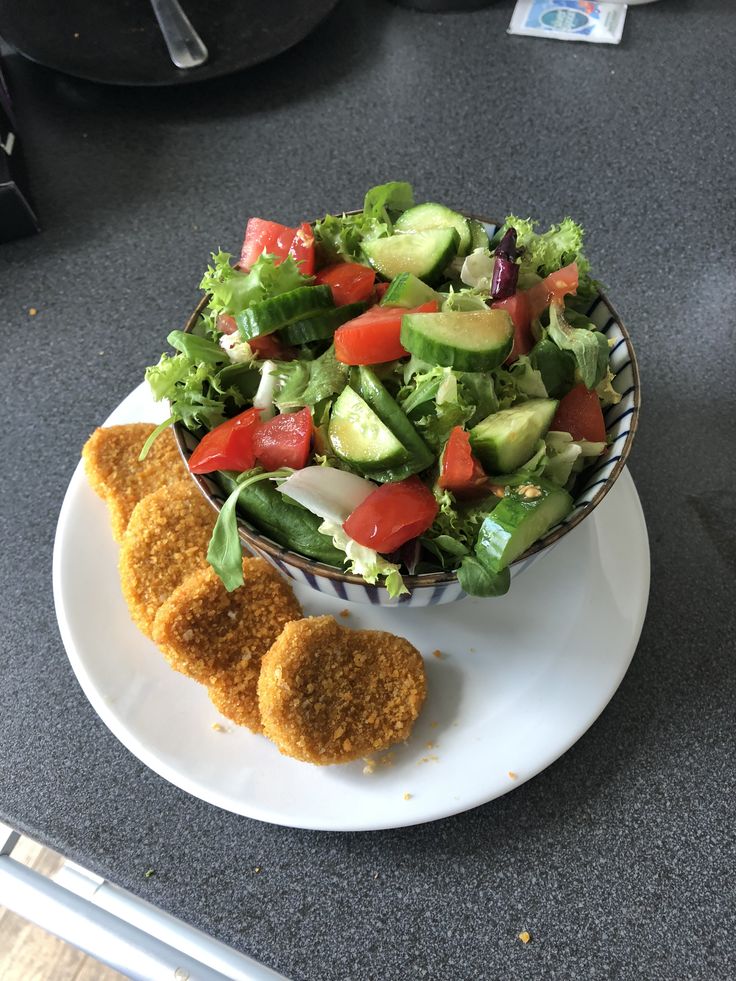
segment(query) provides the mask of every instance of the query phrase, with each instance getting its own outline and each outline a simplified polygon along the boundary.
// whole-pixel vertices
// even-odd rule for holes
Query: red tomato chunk
[[[436,517],[438,506],[433,494],[415,475],[400,482],[382,485],[365,499],[352,513],[343,525],[345,533],[360,544],[382,553],[390,553],[428,529]]]
[[[531,320],[535,318],[553,302],[562,301],[565,295],[577,292],[579,277],[576,263],[572,263],[552,273],[539,283],[527,290],[526,294],[529,304]]]
[[[275,256],[282,261],[288,254],[297,230],[278,223],[257,218],[250,218],[247,225],[239,263],[241,269],[248,271],[255,262],[264,252]]]
[[[309,458],[313,427],[310,409],[306,407],[297,412],[281,414],[260,425],[255,432],[253,440],[256,458],[265,470],[272,471],[285,467],[300,469],[305,466]]]
[[[335,354],[338,361],[351,365],[367,365],[378,364],[402,358],[408,354],[400,343],[401,321],[404,314],[420,312],[437,312],[439,306],[435,300],[411,310],[395,307],[374,307],[338,328],[334,334]]]
[[[333,300],[336,306],[341,306],[353,303],[368,301],[374,291],[375,273],[372,269],[357,263],[340,263],[323,268],[317,273],[315,281],[317,285],[327,285],[331,288]]]
[[[459,426],[453,428],[443,453],[438,483],[441,488],[449,490],[459,499],[471,499],[487,495],[490,491],[488,479],[481,465],[471,452],[469,434]]]
[[[260,421],[259,409],[251,408],[216,427],[204,436],[192,454],[189,461],[189,469],[191,473],[201,474],[221,470],[231,470],[242,472],[252,468],[255,463],[254,434]]]
[[[295,230],[293,239],[289,248],[289,255],[293,257],[299,265],[302,275],[312,276],[314,272],[315,261],[314,233],[309,223],[304,222]]]
[[[585,440],[593,442],[606,442],[606,429],[601,406],[596,392],[587,389],[585,385],[580,383],[561,399],[550,428],[554,431],[568,432],[576,440]]]
[[[517,360],[519,356],[528,354],[534,345],[534,341],[531,331],[531,319],[528,298],[525,292],[519,291],[506,299],[492,303],[492,308],[506,310],[510,316],[514,326],[514,338],[512,350],[505,363],[510,364]]]

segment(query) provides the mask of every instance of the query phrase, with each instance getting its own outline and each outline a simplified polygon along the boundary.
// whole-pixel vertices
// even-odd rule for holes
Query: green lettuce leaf
[[[195,362],[213,365],[226,364],[231,363],[228,355],[217,342],[209,338],[178,330],[170,332],[167,338],[169,345]]]
[[[545,437],[546,453],[546,459],[543,470],[543,476],[564,487],[569,481],[572,475],[581,471],[587,464],[589,460],[598,456],[605,450],[607,444],[599,442],[592,442],[584,440],[574,441],[570,433],[557,431],[549,431]]]
[[[608,370],[609,347],[605,336],[596,331],[580,327],[572,327],[565,318],[560,304],[552,304],[550,308],[550,321],[548,329],[549,336],[560,349],[571,351],[575,357],[580,378],[587,388],[592,390],[604,379]]]
[[[339,522],[326,520],[319,527],[320,533],[331,537],[335,547],[345,553],[349,572],[362,577],[368,584],[375,584],[379,579],[383,579],[385,587],[392,598],[409,592],[403,581],[399,565],[389,562],[373,549],[360,545],[347,535]]]
[[[621,400],[621,394],[614,389],[612,384],[615,374],[608,368],[606,375],[599,383],[596,387],[596,392],[603,406],[613,405],[618,404]]]
[[[573,262],[577,262],[579,278],[578,296],[589,295],[595,290],[596,285],[590,277],[590,265],[583,251],[584,229],[568,217],[558,224],[550,227],[546,232],[540,233],[536,231],[537,222],[510,215],[494,238],[494,242],[501,237],[508,227],[513,226],[517,232],[517,244],[522,250],[518,289],[526,289],[551,273]]]
[[[435,546],[431,549],[445,565],[454,566],[458,558],[473,552],[479,529],[485,517],[495,508],[499,500],[494,494],[479,501],[464,505],[458,503],[451,492],[435,487],[434,493],[438,504],[438,513],[432,525],[422,539],[423,544]]]
[[[483,597],[506,595],[510,587],[510,571],[507,567],[499,572],[492,571],[484,562],[482,556],[476,555],[467,555],[462,560],[457,573],[460,585],[468,595]]]
[[[363,213],[366,217],[386,223],[392,230],[392,217],[414,206],[413,188],[408,182],[393,181],[372,188],[365,194]]]
[[[230,263],[232,255],[221,251],[212,254],[212,265],[208,266],[199,288],[212,295],[207,310],[212,314],[223,314],[234,315],[242,311],[252,304],[311,283],[314,278],[300,274],[298,263],[290,256],[283,261],[272,255],[262,254],[247,273],[235,268]]]
[[[340,393],[347,386],[349,367],[336,360],[333,345],[324,354],[312,361],[276,362],[276,374],[279,380],[279,385],[275,399],[276,404],[281,412],[288,411],[306,406],[312,407],[324,400]]]
[[[458,372],[448,367],[432,366],[412,358],[408,381],[399,391],[398,399],[405,413],[410,416],[429,444],[437,450],[442,448],[454,426],[471,426],[499,408],[492,376],[487,373],[474,373]]]
[[[470,289],[462,289],[456,290],[451,287],[448,293],[443,295],[442,305],[441,306],[442,312],[488,310],[486,301],[488,294],[487,290],[485,293],[474,288]]]
[[[374,218],[368,217],[361,213],[356,215],[328,215],[314,224],[314,235],[322,260],[326,265],[344,261],[368,264],[362,249],[362,243],[374,239],[388,236],[390,232],[389,224]]]
[[[172,356],[163,353],[158,364],[146,369],[145,376],[155,400],[160,401],[166,399],[170,401],[172,421],[181,421],[189,429],[193,431],[201,427],[212,428],[225,420],[224,399],[218,381],[219,372],[216,365],[194,362],[185,352]],[[237,407],[246,401],[238,389],[228,390]]]
[[[510,366],[509,371],[517,391],[518,395],[529,399],[536,398],[547,398],[548,394],[540,371],[533,367],[527,355],[522,355]]]

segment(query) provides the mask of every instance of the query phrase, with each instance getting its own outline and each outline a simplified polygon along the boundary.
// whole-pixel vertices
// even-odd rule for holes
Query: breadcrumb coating
[[[119,564],[122,591],[132,618],[143,633],[150,637],[156,613],[178,586],[195,571],[207,568],[206,553],[215,521],[215,513],[190,479],[186,478],[170,486],[163,487],[147,496],[135,506],[122,542]]]
[[[287,623],[302,617],[302,611],[289,585],[270,564],[259,558],[244,558],[243,564],[244,585],[229,594],[210,566],[189,576],[170,596],[157,613],[153,627],[153,638],[173,668],[207,686],[209,695],[217,709],[229,719],[256,732],[262,731],[257,695],[257,684],[262,659]]]
[[[138,461],[138,456],[145,441],[155,428],[152,423],[137,423],[107,427],[100,427],[93,432],[83,447],[82,456],[88,481],[99,496],[105,500],[109,509],[113,535],[118,543],[122,540],[135,505],[153,491],[183,479],[186,474],[173,434],[169,429],[165,431],[157,438],[143,463]]]
[[[289,623],[263,659],[258,687],[258,699],[265,735],[274,741],[282,753],[303,761],[321,765],[348,762],[407,739],[424,701],[426,693],[425,669],[421,655],[407,640],[386,632],[350,629],[339,625],[332,616],[322,616]]]

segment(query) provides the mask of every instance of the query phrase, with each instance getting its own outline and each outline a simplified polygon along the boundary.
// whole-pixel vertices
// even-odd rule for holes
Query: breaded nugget
[[[137,459],[145,441],[155,428],[151,423],[136,423],[97,428],[84,445],[82,452],[86,475],[92,487],[108,504],[113,535],[116,541],[121,541],[135,505],[147,495],[162,487],[183,479],[186,473],[171,430],[166,430],[157,438],[143,463]]]
[[[421,655],[407,640],[387,632],[353,630],[340,626],[330,615],[289,623],[262,661],[258,690],[259,704],[265,735],[274,741],[282,753],[303,761],[319,764],[343,763],[382,749],[407,738],[423,704],[426,692],[425,668]]]
[[[157,613],[153,628],[153,638],[174,668],[208,686],[210,698],[221,713],[233,721],[257,732],[262,731],[257,699],[257,685],[262,658],[279,635],[285,624],[302,616],[302,611],[289,585],[271,565],[259,558],[244,558],[243,564],[244,585],[229,593],[210,567],[189,576],[171,595]]]
[[[216,518],[214,511],[188,477],[170,486],[164,487],[147,496],[135,506],[122,542],[119,564],[122,589],[132,618],[144,634],[151,636],[153,622],[158,609],[187,577],[200,569],[207,568],[206,553]]]

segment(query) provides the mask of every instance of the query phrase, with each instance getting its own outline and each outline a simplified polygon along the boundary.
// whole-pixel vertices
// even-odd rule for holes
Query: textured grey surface
[[[297,979],[718,979],[736,976],[734,904],[734,554],[733,456],[736,221],[733,199],[733,11],[718,0],[672,0],[631,10],[620,47],[566,44],[504,35],[513,4],[504,1],[478,13],[440,17],[357,0],[343,3],[312,37],[292,51],[250,73],[184,91],[136,92],[100,88],[9,60],[44,234],[0,248],[3,335],[0,704],[0,816],[87,866]],[[650,610],[633,666],[601,719],[556,765],[508,796],[465,815],[402,832],[342,835],[278,829],[229,815],[187,796],[148,771],[98,721],[71,674],[57,633],[50,589],[51,543],[60,502],[83,440],[158,357],[166,331],[181,324],[197,297],[196,284],[211,246],[236,247],[250,213],[292,222],[334,207],[354,207],[369,183],[402,176],[414,181],[418,194],[482,212],[531,212],[549,221],[570,212],[589,227],[589,252],[636,341],[644,380],[644,412],[631,466],[649,523],[653,564]],[[535,937],[526,948],[514,938],[524,927]]]

